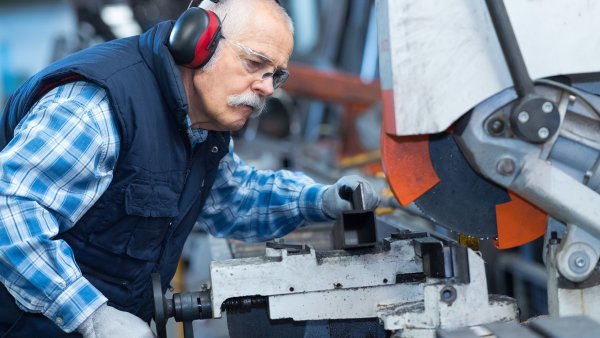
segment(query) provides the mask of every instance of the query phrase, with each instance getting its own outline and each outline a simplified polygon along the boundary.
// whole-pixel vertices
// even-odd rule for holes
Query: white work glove
[[[148,324],[138,317],[130,313],[118,310],[110,306],[105,303],[100,307],[76,329],[85,338],[113,338],[117,337],[138,338],[154,338],[155,336]]]
[[[353,190],[357,188],[360,182],[363,186],[363,198],[365,210],[372,210],[376,208],[380,201],[379,196],[368,181],[361,177],[356,175],[351,175],[340,178],[335,184],[328,187],[323,194],[323,201],[322,208],[326,215],[332,218],[338,218],[345,211],[354,210],[353,206],[351,202],[351,196],[344,196],[350,200],[348,200],[341,197],[340,190],[349,188]]]

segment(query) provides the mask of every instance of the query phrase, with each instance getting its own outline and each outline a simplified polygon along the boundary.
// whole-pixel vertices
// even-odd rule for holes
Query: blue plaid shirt
[[[16,128],[14,138],[0,153],[0,279],[15,298],[18,306],[28,312],[42,313],[67,332],[74,330],[107,299],[82,276],[69,247],[64,241],[52,239],[56,234],[69,230],[90,209],[111,183],[114,168],[117,162],[120,142],[117,128],[112,118],[108,97],[102,88],[86,82],[75,82],[55,88],[40,99]],[[261,171],[247,165],[233,152],[233,144],[230,144],[230,153],[220,162],[219,173],[198,224],[215,236],[236,238],[248,241],[261,241],[283,235],[308,222],[330,220],[321,210],[321,199],[325,186],[317,184],[305,175],[286,171]],[[188,129],[193,145],[205,141],[207,131]]]

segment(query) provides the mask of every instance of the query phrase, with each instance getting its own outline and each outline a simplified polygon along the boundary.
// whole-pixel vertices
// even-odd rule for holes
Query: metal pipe
[[[530,78],[513,29],[507,12],[503,0],[486,0],[486,4],[508,68],[516,91],[519,97],[522,98],[529,94],[534,94],[534,87],[533,82]]]

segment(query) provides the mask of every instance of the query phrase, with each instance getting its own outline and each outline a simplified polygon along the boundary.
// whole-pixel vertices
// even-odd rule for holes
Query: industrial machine
[[[386,178],[398,201],[457,234],[492,240],[498,248],[512,248],[544,236],[550,317],[534,319],[525,325],[518,322],[518,310],[514,299],[488,294],[483,260],[477,252],[437,233],[402,230],[379,242],[363,235],[349,236],[345,232],[373,219],[371,210],[356,210],[337,227],[342,244],[354,240],[350,246],[319,253],[309,246],[283,243],[267,243],[265,256],[212,262],[209,286],[204,290],[164,298],[160,280],[154,280],[156,311],[155,318],[159,335],[164,337],[164,323],[170,316],[185,322],[201,318],[219,318],[225,310],[228,317],[253,316],[257,308],[283,331],[270,334],[257,324],[236,336],[249,336],[335,337],[595,337],[600,327],[600,124],[600,44],[598,40],[600,3],[581,0],[484,1],[462,0],[377,0],[383,116],[381,149]],[[259,317],[249,317],[251,323],[260,323]]]

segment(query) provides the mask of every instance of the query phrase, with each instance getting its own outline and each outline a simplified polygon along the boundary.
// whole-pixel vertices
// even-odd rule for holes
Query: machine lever
[[[533,82],[530,77],[513,29],[503,0],[486,0],[486,4],[510,74],[518,97],[517,102],[513,105],[510,117],[511,128],[518,137],[528,142],[535,143],[545,143],[557,132],[560,124],[560,116],[555,103],[551,100],[536,93]]]
[[[487,7],[506,62],[516,91],[519,97],[522,98],[530,94],[534,94],[534,87],[533,82],[529,76],[527,68],[521,52],[505,6],[503,0],[486,0]]]

